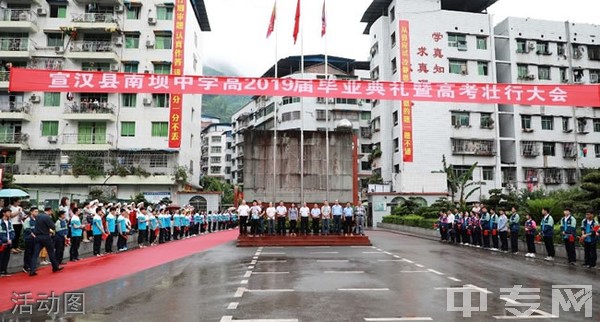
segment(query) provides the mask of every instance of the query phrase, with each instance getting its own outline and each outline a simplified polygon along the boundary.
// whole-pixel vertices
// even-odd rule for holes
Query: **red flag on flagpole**
[[[297,3],[296,11],[295,16],[295,23],[293,32],[294,44],[296,44],[299,31],[300,17],[300,0],[298,0]]]
[[[275,27],[276,13],[276,3],[275,1],[273,8],[269,24],[266,37],[269,38],[272,33],[273,32]]]
[[[326,0],[323,1],[322,16],[322,25],[321,36],[324,37],[326,33],[327,22],[326,21]]]

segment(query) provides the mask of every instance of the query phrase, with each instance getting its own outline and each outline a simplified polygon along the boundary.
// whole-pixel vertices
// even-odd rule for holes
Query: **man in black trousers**
[[[61,271],[64,267],[60,267],[56,259],[53,240],[51,235],[55,234],[55,230],[56,228],[51,216],[52,214],[52,207],[45,207],[44,211],[45,212],[37,216],[34,230],[35,240],[34,252],[33,252],[29,276],[37,276],[36,270],[38,263],[38,258],[42,247],[46,248],[52,267],[52,271],[55,272]]]

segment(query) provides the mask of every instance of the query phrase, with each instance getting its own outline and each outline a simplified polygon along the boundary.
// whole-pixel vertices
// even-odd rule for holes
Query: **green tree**
[[[233,187],[234,186],[219,178],[213,177],[205,176],[200,179],[200,184],[203,188],[204,191],[211,192],[223,192],[222,199],[222,204],[233,204],[234,195],[233,191]]]
[[[446,161],[445,155],[443,155],[442,164],[443,162],[443,171],[447,176],[448,187],[451,193],[452,201],[455,201],[456,193],[459,193],[459,197],[458,201],[462,209],[466,209],[466,202],[473,194],[481,189],[481,182],[477,182],[472,180],[474,170],[475,170],[478,164],[477,162],[470,166],[468,170],[459,175],[458,176],[454,170],[453,165],[448,165]]]
[[[144,206],[148,206],[150,204],[148,200],[145,197],[143,193],[139,193],[135,195],[130,197],[131,201],[132,202],[136,204],[136,205],[143,201],[144,205]]]

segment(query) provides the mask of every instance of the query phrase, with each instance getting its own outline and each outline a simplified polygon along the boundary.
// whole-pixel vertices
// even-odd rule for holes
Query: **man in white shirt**
[[[331,208],[329,205],[327,200],[325,200],[323,206],[321,207],[322,225],[322,234],[326,236],[329,234],[330,223],[331,215]]]
[[[304,202],[302,207],[300,209],[300,221],[301,219],[300,226],[300,233],[307,237],[308,234],[308,230],[309,230],[308,226],[308,222],[310,211],[308,207],[306,202]]]
[[[240,222],[240,235],[247,235],[248,217],[250,209],[251,208],[247,205],[245,200],[242,200],[242,204],[238,207],[237,211]]]
[[[276,209],[277,215],[277,234],[281,236],[285,236],[285,226],[287,213],[287,209],[284,205],[284,201],[280,201],[279,205]]]
[[[333,225],[333,233],[340,235],[342,230],[342,223],[343,207],[340,205],[338,200],[335,200],[333,207],[332,205]]]
[[[320,233],[319,232],[319,224],[321,216],[321,211],[317,203],[316,205],[316,202],[311,210],[312,224],[313,236],[315,236]]]
[[[266,210],[267,219],[268,225],[268,234],[271,235],[275,235],[275,226],[276,208],[274,207],[272,202],[269,202],[269,206]]]
[[[455,242],[456,228],[454,224],[455,218],[455,216],[453,212],[452,211],[448,211],[447,221],[450,232],[450,239],[453,244]]]

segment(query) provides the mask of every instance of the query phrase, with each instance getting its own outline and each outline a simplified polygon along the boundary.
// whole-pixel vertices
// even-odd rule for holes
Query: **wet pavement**
[[[543,321],[584,321],[585,304],[578,313],[564,308],[552,316],[552,285],[589,285],[593,287],[592,321],[600,321],[600,286],[599,271],[530,259],[465,247],[448,245],[429,240],[380,231],[373,231],[369,234],[374,247],[334,247],[236,248],[234,243],[226,244],[181,260],[85,289],[85,315],[72,315],[67,318],[79,321],[288,321],[494,321],[500,319],[528,320],[516,318],[505,308],[516,308],[521,313],[532,306],[505,306],[508,304],[541,303],[531,317]],[[471,293],[470,306],[476,310],[481,306],[480,298],[487,298],[487,310],[482,312],[474,311],[471,317],[463,317],[463,312],[447,312],[447,294],[455,292],[455,307],[463,307],[463,293]],[[540,293],[521,293],[521,295],[540,295],[540,300],[506,299],[509,293],[499,290],[521,284],[525,288],[540,288]],[[4,320],[17,317],[5,314]],[[569,291],[563,291],[564,298],[568,298]],[[42,320],[42,315],[31,320]]]

